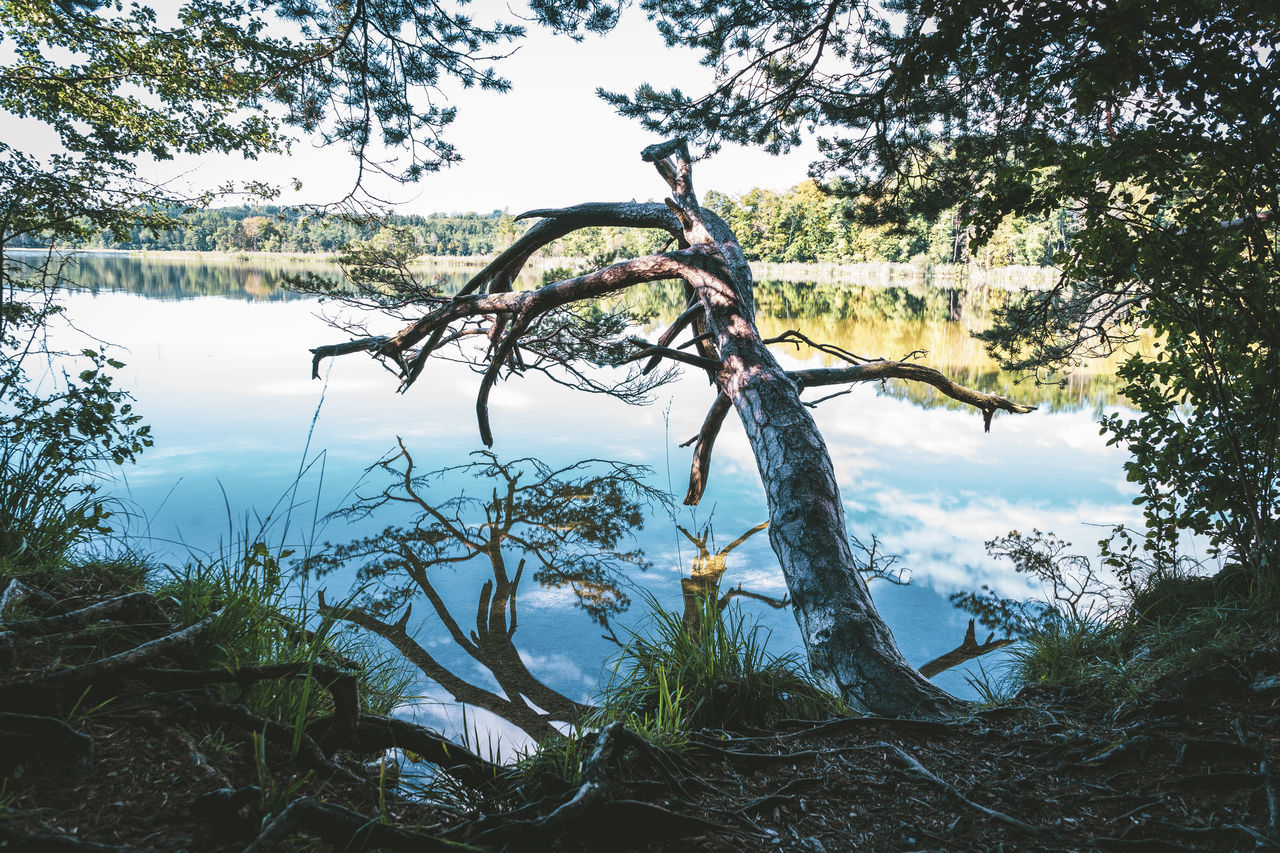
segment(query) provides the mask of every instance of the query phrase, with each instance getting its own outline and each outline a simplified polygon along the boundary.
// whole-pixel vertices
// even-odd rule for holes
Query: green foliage
[[[29,371],[42,355],[52,370],[51,355],[43,351],[48,324],[61,313],[52,295],[62,271],[39,263],[34,271],[8,263],[0,287],[0,558],[16,570],[56,566],[69,558],[75,547],[97,534],[108,533],[109,503],[100,496],[98,480],[110,466],[128,463],[152,443],[150,430],[133,409],[130,394],[115,388],[111,373],[125,365],[95,350],[85,349],[75,361],[67,357],[62,363],[81,367],[75,378],[64,372],[46,378],[39,394]]]
[[[1115,591],[1100,575],[1087,557],[1066,553],[1071,544],[1049,533],[1033,530],[1030,535],[1015,531],[986,543],[987,551],[992,557],[1012,561],[1015,571],[1040,583],[1044,592],[1042,597],[1019,601],[1004,598],[984,584],[980,592],[954,593],[949,599],[956,607],[973,615],[985,627],[1024,639],[1052,632],[1072,631],[1107,620],[1116,612]]]
[[[776,263],[893,263],[922,262],[928,265],[974,262],[984,267],[1048,265],[1063,244],[1067,218],[1063,211],[1050,218],[1010,216],[977,254],[969,256],[967,233],[952,209],[931,220],[916,216],[902,228],[864,222],[853,202],[807,181],[783,193],[754,189],[736,197],[713,191],[707,192],[705,203],[733,227],[749,260]],[[393,214],[375,219],[319,215],[268,205],[188,211],[164,210],[164,223],[153,228],[137,223],[118,237],[104,230],[64,238],[60,244],[71,247],[172,251],[257,251],[290,253],[341,252],[349,244],[373,238],[381,226],[407,230],[421,245],[421,254],[436,256],[491,255],[511,244],[527,227],[504,212],[418,215]],[[665,240],[659,232],[632,229],[592,227],[575,232],[542,250],[553,257],[582,259],[592,268],[658,251]],[[16,247],[39,247],[48,244],[45,235],[31,234],[14,239]]]
[[[1217,333],[1204,336],[1168,332],[1155,359],[1131,358],[1120,367],[1126,394],[1142,413],[1134,418],[1116,414],[1103,419],[1103,431],[1111,434],[1110,443],[1123,443],[1133,456],[1126,464],[1127,477],[1139,485],[1138,499],[1147,523],[1147,546],[1154,555],[1170,552],[1182,530],[1209,538],[1210,554],[1249,569],[1261,594],[1280,592],[1280,426],[1280,390],[1274,381],[1280,370],[1277,350],[1248,339],[1234,321],[1217,324]]]
[[[365,712],[386,715],[403,699],[414,678],[403,659],[383,652],[352,630],[335,630],[331,620],[317,620],[299,590],[288,585],[280,563],[293,554],[290,550],[274,551],[259,539],[246,534],[236,537],[211,559],[192,561],[180,569],[158,570],[153,575],[157,596],[175,605],[175,620],[183,626],[218,613],[211,630],[192,650],[202,667],[234,669],[272,663],[326,663],[354,671],[360,683],[360,701]],[[245,702],[258,713],[289,724],[300,724],[330,710],[328,693],[311,679],[299,678],[258,682],[248,692]],[[229,697],[241,695],[233,684],[222,689]]]
[[[1064,274],[1054,287],[1025,294],[1001,309],[995,327],[981,336],[1005,367],[1042,373],[1093,355],[1113,354],[1145,332],[1164,340],[1156,359],[1134,358],[1124,368],[1128,396],[1141,409],[1138,418],[1110,417],[1104,427],[1135,454],[1129,475],[1140,482],[1154,551],[1178,531],[1207,536],[1221,556],[1248,569],[1262,593],[1276,588],[1280,390],[1275,385],[1280,324],[1280,229],[1280,126],[1274,114],[1280,91],[1280,7],[1268,0],[1140,0],[1083,7],[1073,0],[1052,0],[1012,10],[1006,5],[895,0],[880,7],[854,0],[825,4],[786,2],[762,7],[741,1],[647,3],[669,44],[691,45],[716,72],[716,86],[702,97],[645,87],[607,99],[651,128],[716,143],[725,139],[784,151],[817,127],[827,132],[815,174],[841,174],[840,187],[869,221],[895,222],[901,234],[954,208],[974,252],[1020,222],[1071,235],[1066,242],[1050,237]]]
[[[11,0],[0,7],[0,37],[8,47],[0,72],[0,112],[46,128],[57,139],[58,151],[44,159],[0,143],[0,186],[6,209],[0,247],[19,234],[41,232],[59,237],[84,235],[107,227],[118,238],[134,224],[161,225],[166,216],[138,213],[138,207],[178,200],[169,188],[138,179],[138,158],[169,159],[181,153],[237,152],[249,157],[287,150],[295,130],[347,148],[361,163],[354,194],[367,171],[410,182],[460,158],[442,133],[457,114],[439,95],[442,82],[505,92],[511,86],[490,65],[524,35],[523,21],[478,22],[459,4],[417,5],[375,0],[355,4],[307,0],[187,0],[175,6],[45,0]],[[595,1],[564,3],[532,2],[532,18],[565,34],[608,29],[616,17],[616,7]],[[378,149],[400,150],[403,164],[373,156]],[[180,201],[207,204],[208,196]]]
[[[409,232],[421,246],[418,254],[437,256],[467,256],[491,254],[503,248],[524,232],[525,223],[512,221],[505,213],[432,214],[427,216],[396,214],[376,218],[322,214],[272,205],[243,206],[194,210],[164,209],[164,221],[153,228],[142,220],[118,235],[89,227],[83,236],[67,235],[57,244],[69,248],[165,251],[270,252],[301,254],[342,252],[351,244],[373,239],[382,227],[391,227]],[[19,248],[43,247],[49,244],[48,234],[34,233],[14,237],[10,245]],[[147,212],[139,208],[136,212],[141,217]]]
[[[769,729],[784,719],[822,719],[845,711],[840,699],[824,690],[803,672],[803,663],[793,655],[775,657],[766,651],[767,632],[753,624],[733,605],[722,613],[714,596],[703,599],[703,613],[692,633],[680,614],[667,611],[652,598],[647,623],[632,633],[615,666],[612,679],[603,690],[599,723],[620,721],[634,730],[669,736],[702,728],[730,730]]]
[[[1022,601],[1001,598],[985,587],[981,593],[953,594],[951,601],[990,628],[1001,630],[1021,641],[1011,648],[1006,674],[999,678],[983,675],[971,682],[986,701],[998,701],[1025,684],[1050,684],[1095,687],[1120,700],[1132,699],[1169,676],[1202,673],[1205,669],[1238,664],[1274,628],[1274,599],[1260,601],[1252,589],[1250,572],[1237,565],[1211,577],[1200,574],[1203,567],[1173,552],[1152,553],[1147,537],[1134,538],[1125,528],[1117,528],[1100,544],[1102,557],[1099,567],[1083,556],[1066,552],[1070,544],[1036,530],[1029,536],[1015,532],[987,544],[992,555],[1012,559],[1017,570],[1043,581],[1044,597]],[[1115,571],[1115,584],[1101,576],[1102,567]]]
[[[977,263],[985,267],[1016,265],[1040,266],[1050,264],[1064,237],[1062,217],[1050,223],[1039,217],[1010,216],[979,257],[969,255],[967,226],[958,218],[954,209],[943,210],[931,218],[917,215],[895,225],[882,222],[884,215],[868,216],[847,186],[838,182],[824,188],[811,179],[782,194],[755,188],[735,198],[715,191],[707,192],[704,203],[724,219],[736,233],[748,260],[781,263],[818,263],[922,262],[927,265]]]

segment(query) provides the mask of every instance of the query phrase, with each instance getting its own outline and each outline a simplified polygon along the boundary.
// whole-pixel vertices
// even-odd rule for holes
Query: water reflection
[[[372,467],[384,484],[333,515],[345,521],[385,521],[409,512],[409,520],[385,525],[379,533],[326,549],[304,561],[299,569],[319,579],[340,572],[355,584],[344,601],[331,605],[322,591],[318,610],[323,617],[355,625],[384,639],[458,704],[495,714],[534,740],[544,740],[583,720],[594,708],[549,685],[529,669],[530,656],[517,645],[521,584],[528,570],[540,590],[566,590],[574,604],[621,646],[608,622],[632,603],[624,588],[636,582],[627,572],[650,568],[642,549],[622,549],[644,525],[647,512],[666,498],[643,483],[647,468],[592,458],[555,469],[532,457],[504,462],[490,452],[477,452],[469,463],[418,474],[411,454],[402,440],[397,451]],[[680,578],[683,630],[692,637],[704,636],[706,618],[721,619],[731,601],[742,597],[782,611],[791,601],[749,589],[743,581],[725,588],[730,554],[769,526],[765,521],[752,527],[722,548],[715,547],[710,523],[693,532],[678,524],[675,529],[695,548],[688,574]],[[924,665],[930,677],[1009,643],[975,644],[972,621],[964,645]],[[866,579],[906,583],[892,556],[856,541]],[[446,663],[447,651],[460,651],[481,668],[478,678],[456,659]],[[590,631],[586,618],[572,631]],[[473,613],[473,628],[463,628]]]
[[[644,524],[645,510],[665,499],[641,480],[647,469],[618,462],[587,460],[557,469],[531,458],[502,462],[490,452],[476,453],[470,464],[416,473],[413,458],[401,440],[398,452],[374,466],[387,479],[384,487],[334,514],[343,519],[381,518],[385,510],[410,510],[410,522],[390,525],[375,535],[329,549],[304,566],[318,578],[356,564],[354,598],[341,607],[320,603],[323,615],[355,624],[386,639],[457,702],[494,712],[537,740],[555,734],[554,723],[575,724],[589,708],[551,688],[530,672],[514,641],[518,623],[517,595],[528,566],[542,589],[569,591],[576,605],[602,626],[631,603],[622,586],[626,570],[648,568],[642,551],[621,549]],[[414,636],[413,605],[424,597],[450,638],[497,683],[501,696],[443,663]],[[458,578],[440,576],[459,571],[476,572],[474,562],[484,564],[485,575],[474,610],[474,630],[464,631],[441,591],[459,588]],[[466,491],[445,500],[436,499],[439,484],[470,479],[484,497],[470,497]]]
[[[1083,410],[1097,412],[1120,401],[1114,361],[1093,362],[1064,376],[1062,385],[1037,386],[1000,372],[971,333],[989,326],[992,311],[1009,299],[1008,291],[986,286],[970,287],[947,280],[944,287],[887,279],[874,285],[823,281],[787,281],[766,278],[756,282],[757,323],[764,338],[776,337],[789,329],[802,329],[810,338],[870,357],[899,358],[917,352],[921,363],[937,369],[961,385],[1057,411]],[[330,277],[342,274],[336,265],[318,259],[299,262],[181,256],[143,256],[118,253],[82,253],[71,279],[89,292],[121,291],[169,301],[214,296],[253,301],[283,301],[304,298],[288,289],[286,277],[306,272]],[[686,304],[683,286],[676,282],[659,282],[629,291],[621,298],[660,328],[671,324]],[[447,259],[432,259],[414,266],[418,276],[434,281],[445,294],[459,289],[478,268]],[[882,393],[927,408],[960,408],[964,405],[923,384],[893,380],[883,384]],[[541,267],[536,264],[526,269],[516,287],[530,288],[540,283]],[[801,359],[833,364],[829,358],[808,350],[795,354]]]
[[[903,359],[914,353],[921,364],[934,368],[961,385],[1055,411],[1098,410],[1118,402],[1120,382],[1115,377],[1116,358],[1091,362],[1061,377],[1062,385],[1038,385],[1001,372],[972,333],[989,328],[993,311],[1010,299],[1010,292],[992,287],[940,286],[891,284],[888,279],[878,284],[862,284],[764,279],[755,283],[756,321],[763,338],[775,338],[790,330],[800,330],[811,339],[871,358]],[[660,326],[671,323],[684,305],[683,287],[676,282],[653,284],[626,297],[642,311],[657,317]],[[894,380],[883,384],[882,393],[927,408],[965,409],[965,405],[924,384]],[[805,361],[814,360],[826,366],[837,366],[835,359],[804,347],[795,357]]]
[[[91,293],[126,292],[163,300],[183,300],[206,296],[214,296],[253,301],[276,301],[315,298],[289,290],[289,277],[307,274],[341,278],[341,268],[323,256],[275,259],[252,256],[186,254],[182,253],[140,254],[104,251],[76,253],[76,262],[68,277],[75,286]],[[432,259],[414,266],[417,275],[438,283],[445,293],[457,291],[480,266],[450,259]],[[534,264],[519,281],[522,287],[536,286],[540,281],[540,265]]]
[[[381,368],[370,360],[346,360],[321,381],[311,381],[308,348],[332,337],[313,299],[248,298],[243,283],[223,295],[193,296],[217,289],[202,277],[207,263],[100,255],[100,273],[112,284],[194,297],[161,299],[104,290],[67,295],[68,317],[124,348],[120,385],[133,391],[158,443],[114,490],[136,507],[136,527],[160,559],[181,561],[189,548],[215,549],[229,511],[268,510],[286,494],[294,523],[279,535],[300,552],[321,539],[345,541],[411,522],[410,512],[320,530],[312,520],[343,504],[371,461],[403,436],[425,470],[459,463],[475,446],[475,378],[464,364],[438,363],[413,394],[393,395]],[[987,584],[1012,598],[1036,594],[1023,577],[990,562],[982,542],[1015,529],[1044,528],[1086,545],[1114,523],[1139,519],[1116,447],[1106,447],[1086,405],[1068,400],[1060,409],[1045,406],[1034,388],[1016,388],[1011,396],[1043,407],[1033,414],[998,419],[988,436],[976,412],[925,408],[945,401],[914,400],[891,384],[884,392],[868,386],[820,406],[814,413],[831,449],[851,531],[868,540],[873,532],[915,572],[911,586],[880,586],[874,598],[908,660],[917,665],[958,644],[968,620],[949,606],[946,594]],[[647,464],[662,486],[683,491],[689,456],[678,443],[696,431],[707,411],[706,377],[692,374],[665,390],[657,405],[639,408],[562,388],[537,376],[507,384],[493,402],[502,458],[533,455],[561,467],[589,454]],[[981,296],[964,301],[962,320],[951,320],[951,299],[906,287],[901,292],[867,293],[835,305],[846,318],[800,317],[795,302],[809,290],[834,301],[827,285],[793,285],[797,299],[773,300],[767,283],[761,287],[761,324],[772,332],[803,325],[857,353],[892,356],[927,348],[931,364],[955,375],[992,369],[965,331],[980,320]],[[587,701],[615,647],[591,626],[571,589],[546,589],[528,579],[533,561],[519,586],[519,658],[540,681],[579,704]],[[713,509],[716,527],[735,535],[760,521],[765,506],[753,455],[741,429],[729,422],[716,444],[715,470],[698,515],[678,518],[686,530],[701,535]],[[671,610],[682,609],[680,580],[693,563],[688,540],[659,512],[636,536],[655,568],[631,578]],[[757,534],[733,551],[724,583],[778,598],[787,592],[766,537]],[[456,645],[432,608],[419,603],[413,616],[437,626],[419,641],[440,663],[477,685],[498,693],[497,679]],[[465,632],[479,606],[483,580],[494,580],[489,603],[501,586],[477,556],[481,578],[442,569],[429,577]],[[770,632],[777,652],[798,648],[799,634],[791,614],[739,597]],[[444,705],[421,710],[432,724],[457,733],[458,713]],[[778,356],[789,370],[817,366],[816,355],[778,347]],[[480,494],[476,480],[456,476],[433,495]],[[682,295],[658,286],[651,301],[669,319]],[[300,267],[258,268],[265,288]],[[964,694],[963,674],[956,670],[938,676],[940,686]],[[297,475],[323,448],[324,460],[300,486]],[[637,617],[634,609],[611,619],[621,633]],[[334,593],[350,588],[347,575],[327,578]],[[83,341],[54,341],[62,350],[77,351]],[[383,617],[393,624],[404,610]]]
[[[735,596],[745,596],[761,601],[776,609],[787,607],[790,601],[787,597],[775,598],[745,589],[742,583],[720,595],[721,584],[728,568],[727,555],[768,526],[768,522],[763,522],[751,528],[724,547],[712,554],[708,547],[711,529],[709,524],[696,535],[677,524],[677,529],[696,549],[689,576],[681,579],[683,608],[682,621],[686,632],[692,636],[699,636],[703,617],[709,611],[708,600],[715,599],[714,613],[721,614]]]

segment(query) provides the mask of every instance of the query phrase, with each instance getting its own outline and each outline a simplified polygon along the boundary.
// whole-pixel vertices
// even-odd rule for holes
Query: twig
[[[1000,396],[978,391],[959,385],[935,369],[911,362],[879,360],[842,368],[813,368],[786,372],[787,376],[802,387],[812,387],[893,379],[921,382],[932,386],[947,396],[979,409],[983,414],[985,431],[989,431],[992,415],[998,410],[1019,414],[1032,412],[1037,408],[1016,403]]]
[[[955,788],[932,773],[915,758],[897,746],[886,742],[878,742],[878,746],[884,749],[902,766],[917,776],[935,785],[956,801],[997,821],[1036,837],[1045,837],[1045,830],[999,811],[982,805],[966,797]]]
[[[822,783],[822,777],[800,777],[789,781],[774,792],[760,797],[742,806],[739,811],[745,815],[758,810],[776,801],[783,801],[794,791]]]
[[[1268,825],[1272,833],[1280,832],[1280,795],[1277,791],[1275,773],[1269,761],[1264,760],[1260,764],[1260,773],[1262,777],[1268,806]]]
[[[336,804],[323,802],[309,797],[302,797],[295,800],[269,821],[243,853],[264,853],[278,848],[292,832],[302,830],[319,836],[339,849],[386,849],[408,853],[456,853],[481,850],[468,844],[445,840],[435,836],[396,827]]]

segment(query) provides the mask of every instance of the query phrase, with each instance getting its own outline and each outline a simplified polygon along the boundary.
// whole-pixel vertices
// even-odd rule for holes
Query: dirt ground
[[[458,794],[436,804],[404,794],[376,750],[345,748],[308,757],[279,732],[241,714],[234,703],[212,703],[201,689],[158,689],[154,681],[113,674],[107,700],[90,690],[54,707],[19,707],[35,673],[56,665],[56,637],[33,641],[0,678],[0,850],[66,851],[451,850],[823,851],[992,850],[1280,850],[1280,788],[1274,764],[1280,752],[1280,643],[1271,642],[1249,658],[1164,682],[1141,700],[1115,705],[1084,689],[1027,688],[1011,703],[948,722],[853,718],[788,724],[773,732],[700,732],[682,749],[658,749],[621,731],[589,761],[584,787]]]

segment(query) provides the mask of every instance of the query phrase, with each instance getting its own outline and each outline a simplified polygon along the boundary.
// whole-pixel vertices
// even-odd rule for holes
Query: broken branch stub
[[[850,550],[842,503],[825,441],[800,397],[801,386],[895,377],[927,382],[956,397],[960,388],[926,367],[873,361],[843,369],[844,375],[803,370],[788,375],[774,358],[755,326],[752,274],[734,233],[720,217],[698,204],[692,181],[692,160],[682,139],[646,147],[642,157],[653,163],[672,193],[665,203],[590,204],[529,213],[543,218],[469,283],[460,294],[387,339],[348,344],[404,365],[406,351],[421,344],[404,384],[411,382],[453,324],[486,316],[504,318],[500,340],[491,349],[477,398],[477,417],[485,444],[493,442],[486,403],[504,364],[543,313],[610,294],[641,283],[665,279],[682,279],[696,311],[673,324],[676,333],[691,326],[699,355],[687,358],[670,334],[628,360],[665,359],[687,363],[711,374],[719,394],[698,437],[687,502],[697,502],[706,486],[712,443],[728,410],[736,409],[753,451],[768,500],[770,542],[782,567],[813,671],[828,680],[851,704],[888,716],[937,716],[954,712],[960,703],[924,679],[903,659],[887,626],[877,613]],[[653,228],[668,232],[681,248],[634,259],[522,293],[509,290],[516,274],[536,249],[579,228],[604,225]],[[966,401],[984,410],[1028,411],[987,394]],[[339,345],[315,350],[317,357],[348,352]]]

